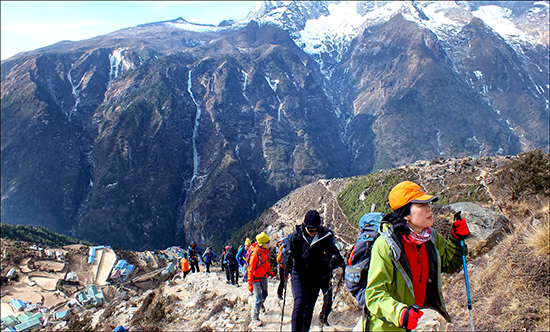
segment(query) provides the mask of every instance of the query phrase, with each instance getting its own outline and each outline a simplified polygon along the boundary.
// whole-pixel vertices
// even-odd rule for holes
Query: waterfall
[[[193,166],[194,164],[193,175],[189,187],[189,191],[192,189],[194,181],[198,175],[199,167],[200,157],[197,150],[197,145],[196,141],[200,122],[201,110],[193,94],[192,89],[192,71],[190,69],[188,79],[188,91],[197,109],[194,128],[192,136],[193,152]]]
[[[80,87],[82,83],[83,78],[81,78],[81,79],[77,86],[75,86],[72,80],[72,76],[71,73],[74,68],[74,64],[71,64],[71,69],[68,71],[67,76],[69,82],[72,88],[72,93],[75,99],[75,104],[68,115],[69,120],[71,116],[77,112],[77,108],[80,101],[79,94],[80,94],[78,90]]]

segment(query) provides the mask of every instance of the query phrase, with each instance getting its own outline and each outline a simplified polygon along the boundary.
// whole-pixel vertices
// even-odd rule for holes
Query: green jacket
[[[373,245],[365,295],[366,305],[370,313],[368,321],[368,331],[405,331],[399,327],[402,310],[415,303],[411,272],[400,240],[393,232],[393,227],[388,223],[381,224],[382,232]],[[425,243],[428,255],[429,267],[429,276],[424,307],[436,310],[450,323],[450,317],[446,311],[443,296],[441,290],[441,272],[450,273],[457,271],[462,265],[462,253],[459,242],[454,240],[448,241],[431,228],[432,238]],[[465,254],[468,249],[465,245]]]

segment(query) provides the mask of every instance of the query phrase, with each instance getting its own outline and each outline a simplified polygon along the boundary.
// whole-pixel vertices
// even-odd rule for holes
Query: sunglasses
[[[315,232],[318,231],[319,227],[306,227],[307,230],[311,232]]]

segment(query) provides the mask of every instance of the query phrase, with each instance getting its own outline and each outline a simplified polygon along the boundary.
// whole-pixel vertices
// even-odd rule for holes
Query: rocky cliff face
[[[293,3],[284,8],[275,3],[264,4],[250,14],[247,22],[225,22],[218,27],[194,25],[182,19],[143,25],[79,42],[62,42],[40,50],[24,53],[2,62],[2,222],[36,224],[84,239],[131,249],[159,248],[191,241],[220,245],[235,231],[293,189],[322,178],[347,177],[425,159],[471,155],[512,154],[548,145],[548,27],[537,27],[530,18],[548,17],[548,6],[536,5],[510,9],[510,15],[530,31],[542,32],[545,43],[531,41],[512,43],[473,14],[486,7],[471,4],[434,10],[429,4],[408,3],[398,8],[392,3],[358,3],[348,15],[360,15],[364,20],[344,32],[334,31],[314,46],[306,34],[312,26],[339,11],[331,2]],[[436,16],[441,14],[461,22],[459,28],[435,28]]]

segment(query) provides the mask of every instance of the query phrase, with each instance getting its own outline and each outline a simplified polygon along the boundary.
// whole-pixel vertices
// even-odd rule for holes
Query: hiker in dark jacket
[[[201,255],[201,251],[199,247],[196,245],[195,241],[192,241],[190,246],[188,248],[188,258],[191,269],[191,272],[199,272],[199,259],[202,259]]]
[[[369,312],[368,321],[368,331],[402,331],[416,329],[419,318],[424,314],[420,309],[429,308],[438,312],[450,323],[450,316],[446,311],[441,288],[441,272],[451,273],[457,271],[462,265],[462,253],[459,242],[470,234],[465,219],[455,221],[452,227],[451,238],[448,240],[431,228],[434,222],[430,203],[438,198],[427,194],[420,186],[410,181],[404,181],[395,186],[389,194],[389,203],[394,212],[385,216],[380,227],[382,232],[373,245],[365,292],[365,303]]]
[[[222,259],[222,263],[224,266],[226,272],[227,284],[238,285],[238,280],[237,271],[238,265],[236,257],[237,251],[232,245],[225,246],[225,253]]]
[[[288,240],[288,250],[285,251],[283,257],[283,263],[285,270],[291,274],[291,283],[294,300],[294,307],[292,315],[292,331],[296,332],[301,331],[309,331],[316,301],[324,279],[330,276],[331,268],[326,262],[334,255],[343,260],[334,242],[334,234],[328,229],[322,226],[320,217],[318,211],[312,210],[306,213],[303,224],[298,227],[296,231],[289,235]]]

